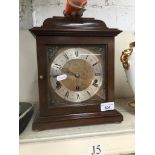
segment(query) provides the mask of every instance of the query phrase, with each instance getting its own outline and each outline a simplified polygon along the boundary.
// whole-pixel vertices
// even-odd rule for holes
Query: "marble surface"
[[[24,143],[39,142],[46,141],[66,139],[86,137],[97,136],[102,136],[102,135],[106,136],[114,134],[121,134],[130,133],[134,133],[135,129],[135,118],[133,110],[126,104],[132,99],[117,99],[115,102],[115,108],[118,110],[123,114],[124,120],[120,123],[105,124],[95,125],[84,126],[72,127],[67,128],[55,129],[40,131],[32,131],[32,124],[33,118],[32,118],[24,132],[20,135],[19,140],[20,143]]]

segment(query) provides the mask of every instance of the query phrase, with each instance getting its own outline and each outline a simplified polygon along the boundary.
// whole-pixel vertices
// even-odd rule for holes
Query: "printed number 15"
[[[91,155],[96,155],[101,153],[101,150],[100,145],[96,145],[98,146],[93,146],[93,151]]]

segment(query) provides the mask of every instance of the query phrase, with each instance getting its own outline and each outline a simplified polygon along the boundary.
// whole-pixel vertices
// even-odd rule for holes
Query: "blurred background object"
[[[129,48],[123,51],[120,59],[121,59],[122,64],[125,71],[126,76],[129,84],[131,87],[134,94],[135,96],[135,42],[131,42],[133,43],[130,43]],[[129,101],[129,105],[134,108],[135,106],[135,100],[133,99],[130,103]]]
[[[32,116],[33,112],[33,105],[30,103],[24,102],[20,102],[19,105],[19,134],[21,134],[24,130],[28,124]]]
[[[63,13],[64,13],[64,16],[81,17],[82,16],[84,11],[86,10],[85,7],[87,3],[87,0],[67,0],[67,3],[65,9]]]

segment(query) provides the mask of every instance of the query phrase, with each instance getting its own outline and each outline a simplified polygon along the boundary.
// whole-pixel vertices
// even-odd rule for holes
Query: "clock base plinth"
[[[52,129],[77,126],[88,125],[100,124],[109,123],[114,123],[123,121],[123,117],[121,113],[120,112],[116,110],[112,110],[112,111],[101,112],[91,113],[84,113],[76,114],[51,116],[45,116],[43,117],[39,116],[39,112],[36,116],[33,123],[32,128],[34,130],[40,130]]]

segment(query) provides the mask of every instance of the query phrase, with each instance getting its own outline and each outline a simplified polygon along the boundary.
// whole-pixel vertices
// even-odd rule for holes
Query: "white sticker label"
[[[61,81],[66,79],[67,77],[67,75],[66,74],[62,74],[62,75],[57,76],[57,81]]]
[[[101,105],[101,111],[103,111],[114,110],[114,102],[107,102],[105,103],[101,103],[100,107]]]

